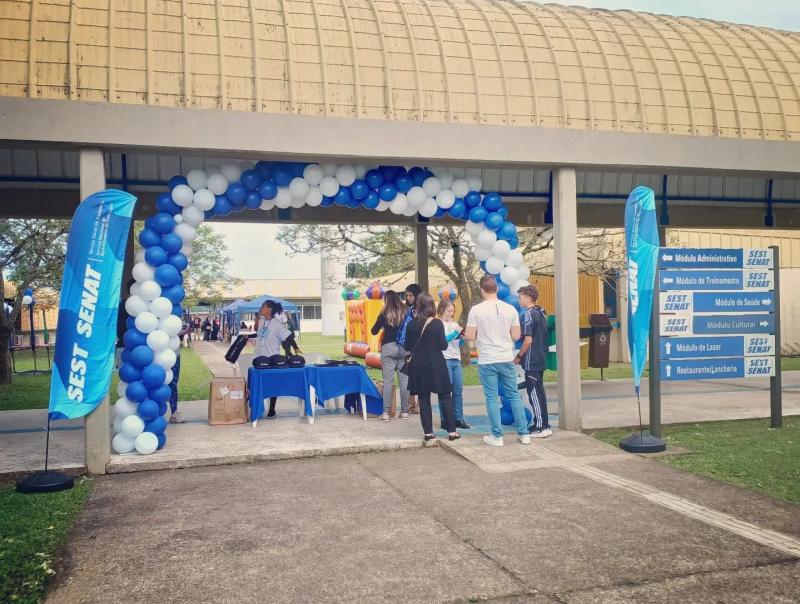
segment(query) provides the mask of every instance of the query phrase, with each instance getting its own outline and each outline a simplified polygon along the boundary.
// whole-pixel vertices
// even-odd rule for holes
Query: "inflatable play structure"
[[[342,292],[342,296],[345,301],[346,339],[344,346],[344,351],[346,355],[365,359],[365,363],[368,367],[381,368],[380,357],[381,334],[372,336],[371,330],[383,306],[383,296],[386,290],[378,283],[373,283],[365,290],[365,299],[359,301],[360,293],[352,288],[347,288]]]

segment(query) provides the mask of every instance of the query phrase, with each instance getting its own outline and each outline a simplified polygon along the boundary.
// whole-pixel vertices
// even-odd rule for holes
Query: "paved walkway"
[[[508,602],[797,602],[800,597],[800,509],[741,489],[693,476],[660,463],[627,454],[584,435],[562,432],[524,448],[508,440],[504,449],[485,448],[475,437],[465,438],[446,449],[438,448],[99,477],[86,508],[77,523],[49,602],[450,602],[485,600]]]

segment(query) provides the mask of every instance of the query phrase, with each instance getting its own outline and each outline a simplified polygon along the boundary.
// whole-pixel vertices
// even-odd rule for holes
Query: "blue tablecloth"
[[[327,367],[308,366],[301,368],[267,369],[249,368],[248,381],[250,412],[251,422],[259,419],[264,413],[264,399],[275,396],[286,396],[304,399],[306,415],[312,415],[313,411],[310,399],[309,386],[314,386],[318,400],[322,403],[327,400],[353,393],[364,394],[367,402],[367,413],[382,414],[383,406],[381,396],[363,366],[359,365]]]

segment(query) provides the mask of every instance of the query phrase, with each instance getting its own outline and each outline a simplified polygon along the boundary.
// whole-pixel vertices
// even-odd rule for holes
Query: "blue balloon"
[[[135,330],[135,317],[128,316],[126,320],[126,329],[129,330]]]
[[[157,232],[162,235],[172,232],[174,230],[176,222],[172,215],[166,212],[159,212],[153,216],[153,224],[152,228]]]
[[[356,199],[352,199],[346,203],[346,207],[353,209],[357,208],[361,206],[361,201]]]
[[[301,162],[291,162],[287,164],[290,169],[291,173],[293,177],[302,177],[304,172],[305,168],[308,164]]]
[[[480,261],[479,264],[480,269],[485,272],[488,272],[486,268],[486,261]]]
[[[353,198],[357,200],[361,200],[366,197],[370,190],[368,184],[363,180],[360,179],[353,182],[350,186],[350,191]]]
[[[272,165],[268,162],[260,161],[256,163],[255,169],[260,178],[264,180],[271,178],[273,169]]]
[[[503,405],[501,408],[501,421],[502,425],[510,425],[514,424],[513,411],[512,413],[511,407],[507,405]]]
[[[280,165],[275,166],[273,170],[272,179],[276,185],[281,186],[288,186],[291,181],[293,177],[292,170],[287,166],[283,164],[278,164]]]
[[[516,310],[522,310],[519,302],[519,297],[516,293],[512,292],[503,300],[507,303],[515,307]]]
[[[230,214],[233,206],[226,196],[222,195],[218,195],[216,198],[215,204],[213,209],[216,215],[222,216],[226,216]]]
[[[498,238],[506,240],[510,239],[516,236],[516,228],[514,224],[506,220],[497,232]]]
[[[365,178],[367,184],[370,188],[375,189],[379,188],[384,182],[384,177],[381,171],[377,169],[371,169],[366,173]]]
[[[395,185],[398,191],[405,194],[414,186],[414,182],[412,176],[411,178],[408,174],[404,174],[397,177],[395,181]]]
[[[204,212],[204,217],[205,221],[213,219],[216,215],[216,214],[213,209],[209,210],[208,210]]]
[[[145,228],[149,228],[155,230],[154,227],[155,216],[150,216],[145,220],[144,224]]]
[[[506,284],[501,281],[497,283],[497,297],[502,300],[503,300],[511,293],[509,288]]]
[[[246,196],[244,204],[246,208],[251,209],[258,209],[261,204],[261,197],[259,193],[255,191],[249,191]]]
[[[499,210],[502,205],[502,200],[499,194],[495,193],[489,193],[484,196],[482,205],[489,211],[495,211]]]
[[[173,304],[173,308],[171,314],[180,317],[184,316],[183,315],[182,308],[180,304]]]
[[[179,252],[168,256],[167,262],[173,266],[179,271],[184,271],[188,266],[188,258],[182,253]]]
[[[258,189],[258,193],[262,199],[270,200],[274,198],[277,194],[277,187],[273,181],[269,180],[265,180],[260,183]]]
[[[441,217],[445,215],[446,214],[446,210],[442,208],[438,208],[434,216],[435,217]]]
[[[129,328],[124,334],[123,339],[125,346],[132,350],[138,346],[142,345],[146,345],[146,335],[134,327],[133,329]]]
[[[350,191],[347,187],[340,187],[334,198],[336,205],[347,205],[352,199]]]
[[[180,283],[182,279],[181,275],[177,269],[170,264],[165,264],[155,269],[155,279],[157,283],[163,287],[168,287]]]
[[[170,233],[163,236],[161,241],[161,245],[166,252],[170,255],[178,253],[183,246],[183,241],[180,236],[175,233]]]
[[[397,195],[397,188],[393,184],[385,183],[380,187],[379,191],[379,195],[382,200],[386,201],[390,201],[394,199]]]
[[[333,197],[324,196],[322,201],[320,205],[322,207],[329,207],[335,203],[335,198]]]
[[[247,191],[244,186],[238,183],[232,183],[228,188],[226,193],[226,197],[230,200],[232,204],[236,205],[243,204],[247,195]]]
[[[160,212],[164,212],[173,215],[180,213],[183,209],[172,200],[171,193],[166,192],[158,195],[156,202],[156,207]]]
[[[163,378],[162,381],[157,387],[149,389],[149,398],[158,402],[163,402],[168,401],[171,395],[171,390],[169,385],[163,383]]]
[[[155,419],[158,415],[159,408],[158,403],[150,399],[145,399],[137,405],[137,415],[145,421],[149,421]]]
[[[136,366],[141,368],[149,365],[153,362],[154,356],[153,350],[148,345],[139,345],[134,348],[131,353],[131,362]]]
[[[188,184],[187,180],[184,176],[176,175],[171,178],[168,182],[168,186],[172,189],[180,185]]]
[[[142,382],[137,380],[130,383],[129,384],[126,389],[126,398],[133,402],[139,402],[145,399],[148,393],[146,386]]]
[[[427,177],[426,172],[423,168],[417,167],[412,167],[408,174],[412,180],[414,186],[421,186],[424,181]]]
[[[369,209],[374,209],[378,206],[380,202],[380,198],[378,194],[374,190],[370,190],[367,195],[363,201],[363,206]]]
[[[380,166],[379,169],[383,177],[385,183],[389,183],[393,182],[398,175],[400,168],[396,166]]]
[[[139,241],[142,246],[146,248],[162,244],[161,243],[161,235],[152,229],[148,228],[144,228],[139,235]]]
[[[487,211],[482,207],[478,206],[472,208],[469,213],[469,217],[470,221],[480,223],[484,221],[487,217]]]
[[[145,422],[145,432],[151,432],[157,435],[162,434],[165,430],[167,426],[166,420],[161,416],[156,416],[153,420]]]
[[[502,225],[504,221],[502,216],[497,212],[489,212],[485,220],[485,227],[494,231],[498,230]],[[479,209],[478,207],[473,209]]]
[[[480,193],[473,191],[471,191],[464,197],[466,205],[470,208],[475,207],[480,205],[481,200]]]
[[[130,358],[131,350],[127,349],[128,348],[123,348],[120,356],[122,363],[128,363],[130,362]]]
[[[511,248],[511,249],[515,249],[519,246],[519,242],[517,237],[515,236],[507,240],[509,244]]]
[[[505,206],[501,206],[501,208],[497,210],[497,214],[498,212],[505,220],[508,216],[508,208]]]
[[[132,363],[126,362],[120,366],[119,373],[120,380],[130,384],[130,383],[141,379],[141,370]]]
[[[141,378],[142,381],[150,390],[159,388],[164,382],[166,375],[165,369],[159,365],[152,363],[142,369]]]
[[[157,435],[158,442],[157,449],[158,450],[162,449],[165,446],[166,442],[166,435],[162,433],[162,434]],[[165,413],[166,409],[161,413],[161,414]],[[159,404],[159,408],[160,410],[160,406]]]
[[[258,187],[261,179],[256,171],[252,169],[250,169],[243,172],[240,178],[242,185],[247,189],[251,191],[255,191]]]
[[[145,259],[148,264],[153,267],[157,267],[167,262],[168,256],[167,252],[160,246],[154,246],[146,249],[145,254]]]
[[[448,211],[451,216],[455,218],[461,218],[465,216],[466,210],[466,205],[462,199],[456,199],[455,203],[451,207]]]
[[[176,284],[171,286],[167,287],[162,290],[162,296],[168,299],[174,304],[178,304],[185,299],[185,290],[182,285]]]

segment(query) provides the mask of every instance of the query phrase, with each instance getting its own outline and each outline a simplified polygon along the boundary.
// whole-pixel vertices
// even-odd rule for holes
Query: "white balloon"
[[[136,404],[124,397],[120,397],[116,402],[114,406],[114,412],[116,417],[123,419],[128,416],[136,413],[137,408]]]
[[[193,198],[193,205],[200,210],[204,212],[210,210],[214,207],[216,201],[213,193],[207,189],[201,189],[196,191]]]
[[[518,272],[516,268],[509,266],[505,266],[502,270],[500,274],[500,278],[502,282],[512,287],[518,280]]]
[[[173,372],[170,368],[166,370],[166,375],[164,380],[163,385],[170,385],[172,382],[174,378]]]
[[[139,296],[148,302],[156,299],[161,295],[162,289],[160,285],[154,280],[146,281],[140,284],[139,291]]]
[[[331,176],[326,176],[321,180],[319,187],[321,192],[326,196],[331,197],[335,196],[339,189],[339,184],[337,180]]]
[[[179,224],[183,222],[183,216],[180,214],[176,214],[178,215],[173,216],[173,220],[174,219],[176,224]]]
[[[267,199],[263,200],[260,206],[260,209],[268,211],[268,210],[272,210],[275,206],[275,202],[274,199],[266,200]]]
[[[498,274],[503,270],[504,264],[502,260],[493,256],[491,256],[486,262],[486,272],[493,274]]]
[[[207,175],[205,171],[201,169],[192,169],[186,176],[188,184],[194,191],[198,191],[205,188],[207,183]]]
[[[158,321],[158,329],[165,332],[170,337],[178,334],[182,328],[182,322],[180,318],[174,315],[170,315]]]
[[[436,213],[438,209],[437,202],[433,197],[429,197],[423,205],[419,210],[419,214],[424,217],[428,218],[433,217]]]
[[[146,311],[137,315],[135,319],[135,325],[138,330],[144,333],[149,333],[157,329],[159,320],[152,312]]]
[[[295,208],[299,208],[305,205],[305,199],[293,199],[290,203],[290,207]]]
[[[464,179],[456,179],[452,184],[451,188],[457,198],[464,198],[469,192],[469,186],[468,182]]]
[[[155,354],[154,363],[162,367],[166,370],[172,368],[175,364],[177,357],[175,352],[169,348],[165,348],[167,349],[162,350]]]
[[[530,284],[527,279],[522,279],[524,280],[519,280],[514,284],[512,288],[515,293],[516,293],[523,287],[530,285]]]
[[[436,201],[439,207],[443,209],[448,209],[454,205],[456,197],[452,190],[444,189],[436,196]]]
[[[291,193],[287,187],[279,187],[275,199],[276,207],[282,209],[286,209],[290,207],[293,198]]]
[[[465,224],[465,230],[470,234],[476,234],[482,232],[485,228],[483,223],[479,223],[468,220]]]
[[[193,251],[193,247],[191,243],[184,243],[184,244],[180,250],[180,252],[188,258],[192,255]]]
[[[419,208],[414,208],[416,207],[409,205],[408,203],[405,209],[402,214],[403,215],[408,217],[412,217],[416,216],[419,210]]]
[[[125,309],[129,316],[136,317],[140,314],[147,311],[149,307],[148,302],[138,295],[130,295],[125,302]]]
[[[226,179],[230,183],[236,182],[240,179],[242,171],[242,167],[238,163],[232,162],[227,162],[222,165],[221,169],[221,173]]]
[[[518,248],[509,251],[505,258],[506,264],[513,267],[517,268],[521,267],[524,262],[523,256],[520,250]]]
[[[205,171],[207,175],[209,178],[213,175],[217,174],[221,174],[220,168],[217,164],[206,165]]]
[[[391,212],[397,215],[403,214],[405,210],[409,207],[408,201],[406,196],[401,197],[399,195],[389,204],[389,208]]]
[[[114,451],[120,454],[124,454],[132,452],[134,449],[134,439],[126,437],[123,433],[118,433],[113,438],[111,444]]]
[[[519,279],[528,281],[527,280],[530,276],[530,269],[524,264],[518,267]]]
[[[196,206],[193,205],[183,208],[181,215],[183,216],[183,223],[192,227],[197,227],[202,224],[205,218],[204,212]]]
[[[143,432],[135,438],[134,445],[137,452],[144,455],[149,455],[156,451],[158,444],[158,438],[153,432]]]
[[[181,238],[184,243],[191,243],[197,236],[196,228],[184,222],[175,226],[174,232]]]
[[[323,195],[319,188],[315,186],[310,188],[308,193],[305,199],[305,203],[311,207],[318,207],[322,203],[323,199]]]
[[[497,239],[496,233],[488,229],[484,229],[478,233],[478,246],[491,250]]]
[[[409,204],[415,207],[421,207],[425,202],[427,198],[427,194],[423,188],[418,186],[414,186],[408,191],[407,196]]]
[[[474,234],[468,234],[470,238],[476,246],[480,247],[478,242],[480,233],[476,233]]]
[[[304,178],[296,177],[291,180],[289,186],[289,190],[293,198],[299,200],[304,200],[310,190],[309,183]]]
[[[510,245],[507,241],[501,240],[497,240],[492,246],[492,251],[493,255],[504,260],[505,261],[508,255],[511,250]]]
[[[437,195],[442,189],[441,183],[437,177],[432,176],[425,179],[422,186],[425,192],[428,196],[433,197]]]
[[[486,261],[492,256],[491,251],[485,248],[477,246],[474,251],[474,255],[478,261]]]
[[[383,200],[381,200],[378,205],[379,206],[376,206],[375,210],[381,212],[386,211],[390,206],[390,202]]]
[[[139,283],[154,279],[155,273],[155,269],[147,264],[146,262],[137,262],[132,269],[132,277]]]
[[[160,329],[158,329],[151,332],[147,335],[147,345],[156,353],[168,347],[170,340],[170,336]]]
[[[164,297],[156,297],[150,304],[150,310],[158,319],[162,319],[171,314],[173,306],[172,302],[168,299]]]
[[[179,350],[181,343],[180,338],[177,336],[173,336],[169,338],[168,348],[173,351],[177,352]]]
[[[137,295],[140,293],[141,283],[137,282],[134,282],[130,287],[129,291],[131,295]]]
[[[324,176],[329,177],[333,177],[337,168],[336,164],[326,163],[320,165],[323,171]]]
[[[355,167],[355,171],[357,179],[363,179],[365,176],[368,170],[367,166],[363,165],[358,165],[356,166]]]
[[[128,385],[125,381],[121,381],[118,383],[117,392],[120,399],[125,397],[126,391]]]
[[[449,172],[444,172],[436,175],[442,185],[442,189],[449,189],[451,188],[455,178],[453,174]]]
[[[117,416],[113,419],[112,424],[112,430],[115,435],[121,432],[121,425],[124,418],[119,416]]]
[[[137,437],[144,429],[144,421],[135,413],[124,418],[121,424],[121,428],[120,433],[131,440]]]
[[[145,251],[144,249],[140,249],[135,255],[135,263],[144,262],[145,262]]]
[[[214,174],[209,177],[207,183],[207,187],[210,192],[215,195],[223,195],[227,190],[228,186],[228,182],[226,178],[221,174]]]
[[[356,179],[356,171],[354,167],[350,165],[341,165],[336,168],[335,177],[338,183],[343,186],[350,186]]]
[[[468,177],[467,180],[469,187],[469,191],[480,191],[482,186],[482,181],[480,177]]]
[[[303,177],[310,186],[319,186],[325,175],[321,166],[317,164],[310,164],[304,168]]]
[[[176,187],[172,190],[172,200],[179,206],[185,207],[192,203],[194,192],[190,186],[181,184]]]

